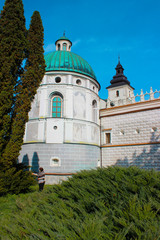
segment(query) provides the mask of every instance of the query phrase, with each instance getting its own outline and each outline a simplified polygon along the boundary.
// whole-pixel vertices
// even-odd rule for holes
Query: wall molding
[[[130,111],[116,113],[104,115],[100,116],[100,118],[109,117],[119,115],[127,114],[139,112],[152,110],[159,109],[160,109],[160,106],[156,106],[158,107],[153,107],[145,109],[130,110]]]
[[[136,143],[122,144],[116,144],[112,145],[112,144],[105,145],[101,145],[101,148],[105,148],[118,147],[123,147],[128,146],[126,147],[131,146],[136,146],[145,145],[160,144],[160,141],[156,141],[158,142],[152,142],[140,143]]]
[[[45,175],[49,175],[58,176],[71,176],[77,174],[75,173],[45,173]]]

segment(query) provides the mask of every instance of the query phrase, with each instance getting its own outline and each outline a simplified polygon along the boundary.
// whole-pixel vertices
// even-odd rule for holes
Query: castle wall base
[[[103,158],[102,165],[105,167],[113,165],[124,166],[124,167],[133,166],[137,166],[141,168],[147,169],[151,169],[160,170],[160,143],[154,144],[138,145],[124,146],[106,147],[102,148],[102,154]]]
[[[81,144],[58,144],[36,143],[24,144],[20,153],[19,162],[23,162],[27,165],[31,166],[31,170],[34,172],[38,172],[39,167],[43,167],[46,174],[46,183],[51,184],[56,183],[64,179],[64,180],[71,175],[81,170],[95,168],[100,165],[100,149],[98,146]]]

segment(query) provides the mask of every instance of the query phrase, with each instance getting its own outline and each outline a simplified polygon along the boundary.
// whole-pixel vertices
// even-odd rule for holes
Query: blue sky
[[[39,11],[42,18],[44,29],[44,48],[46,52],[55,50],[55,41],[63,35],[65,29],[66,36],[73,42],[72,51],[87,60],[93,69],[101,86],[100,95],[101,98],[107,98],[107,91],[105,88],[110,85],[110,81],[115,73],[115,68],[118,62],[118,55],[120,55],[121,63],[125,69],[124,73],[135,89],[135,94],[140,93],[141,88],[145,92],[150,90],[151,85],[153,90],[160,89],[160,0],[101,0],[83,0],[79,1],[71,0],[66,1],[38,0],[23,0],[27,28],[29,27],[30,19],[35,10]],[[2,10],[5,0],[0,0],[0,8]]]

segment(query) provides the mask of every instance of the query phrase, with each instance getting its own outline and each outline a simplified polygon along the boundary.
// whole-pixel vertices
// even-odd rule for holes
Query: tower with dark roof
[[[105,89],[108,89],[108,97],[109,101],[111,101],[114,106],[116,102],[117,101],[122,101],[123,103],[123,100],[127,99],[132,96],[132,98],[134,94],[133,92],[134,88],[130,85],[130,83],[127,78],[123,73],[124,69],[121,64],[119,59],[118,63],[115,69],[116,71],[116,75],[114,75],[112,80],[110,81],[111,85],[110,85]]]

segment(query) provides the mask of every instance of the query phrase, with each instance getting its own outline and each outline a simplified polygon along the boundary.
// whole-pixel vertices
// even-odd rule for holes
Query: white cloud
[[[72,44],[72,46],[74,46],[78,45],[81,41],[82,40],[79,39],[75,40]]]
[[[47,52],[54,51],[55,50],[55,46],[52,42],[52,44],[48,44],[48,45],[44,47],[44,51]]]

